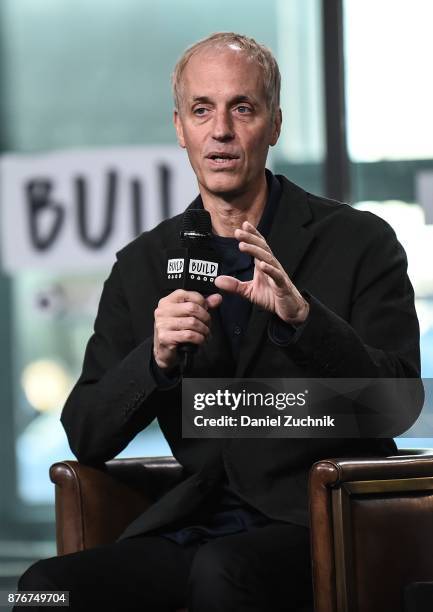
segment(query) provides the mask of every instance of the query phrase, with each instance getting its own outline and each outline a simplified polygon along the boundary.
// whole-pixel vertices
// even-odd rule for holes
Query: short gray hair
[[[172,86],[175,108],[179,111],[182,98],[181,83],[183,72],[189,60],[194,54],[203,49],[219,49],[232,45],[238,48],[245,53],[247,57],[257,62],[262,69],[267,106],[274,118],[280,104],[280,96],[281,78],[279,68],[276,60],[270,49],[263,45],[258,43],[252,38],[232,32],[217,32],[199,41],[187,48],[176,64],[172,77]]]

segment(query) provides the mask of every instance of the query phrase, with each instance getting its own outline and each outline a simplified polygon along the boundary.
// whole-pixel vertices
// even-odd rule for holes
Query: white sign
[[[142,232],[152,228],[164,219],[182,212],[198,193],[196,180],[185,153],[178,146],[150,146],[142,147],[64,151],[33,155],[8,154],[0,157],[0,188],[2,267],[8,274],[30,269],[40,269],[62,271],[106,271],[113,264],[116,252]]]

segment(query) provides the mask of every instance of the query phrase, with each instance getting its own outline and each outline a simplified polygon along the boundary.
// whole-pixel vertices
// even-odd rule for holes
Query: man
[[[115,544],[37,562],[21,577],[19,588],[70,589],[72,609],[89,609],[98,603],[106,609],[173,610],[186,605],[190,612],[312,610],[306,477],[313,462],[328,456],[386,455],[397,450],[392,439],[182,439],[178,344],[189,342],[198,346],[191,377],[419,377],[419,333],[412,288],[406,274],[406,257],[390,226],[373,215],[307,193],[286,179],[264,170],[269,146],[276,144],[281,128],[279,69],[271,53],[252,39],[234,34],[216,34],[192,46],[177,63],[173,78],[175,105],[174,121],[180,146],[184,147],[197,177],[200,195],[188,208],[204,208],[211,214],[214,246],[221,252],[224,273],[214,281],[218,291],[206,298],[195,292],[179,290],[166,294],[164,283],[165,249],[178,245],[182,215],[165,221],[121,250],[104,288],[93,335],[87,347],[82,374],[65,406],[61,418],[74,454],[81,462],[99,465],[117,455],[135,435],[156,417],[174,455],[184,467],[185,479],[125,529]]]

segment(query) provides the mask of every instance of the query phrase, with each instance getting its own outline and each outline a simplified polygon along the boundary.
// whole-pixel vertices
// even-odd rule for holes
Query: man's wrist
[[[277,315],[283,322],[293,326],[296,328],[304,324],[308,318],[309,312],[309,303],[303,297],[303,302],[300,306],[297,313],[292,317],[281,317]]]
[[[161,368],[156,361],[154,354],[152,353],[151,362],[151,366],[152,372],[157,383],[159,387],[170,387],[174,385],[178,382],[180,375],[180,370],[178,365],[174,366],[170,368]]]

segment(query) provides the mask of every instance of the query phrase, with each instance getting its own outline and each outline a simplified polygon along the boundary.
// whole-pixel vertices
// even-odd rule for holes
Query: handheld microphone
[[[167,250],[167,289],[171,292],[180,288],[190,291],[197,291],[203,295],[209,295],[220,291],[214,286],[214,280],[219,275],[220,260],[218,255],[211,245],[212,228],[211,217],[208,211],[201,209],[188,209],[183,216],[180,233],[181,247]],[[186,374],[192,366],[193,356],[199,346],[192,343],[183,343],[178,346],[178,352],[181,357],[180,367],[182,375]]]

